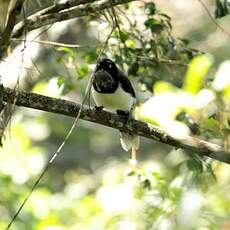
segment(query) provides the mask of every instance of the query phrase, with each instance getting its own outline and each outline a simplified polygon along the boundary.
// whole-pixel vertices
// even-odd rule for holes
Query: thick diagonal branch
[[[106,9],[111,8],[111,4],[109,0],[104,0],[96,1],[90,0],[86,1],[82,0],[82,1],[78,0],[80,1],[71,1],[71,8],[64,9],[64,4],[63,6],[59,6],[55,8],[55,6],[51,7],[48,8],[50,9],[43,9],[42,11],[30,16],[25,20],[18,23],[15,27],[13,33],[13,37],[16,38],[20,37],[25,29],[29,31],[39,28],[43,26],[52,24],[58,22],[68,20],[73,18],[77,18],[85,16],[89,16],[89,15]],[[112,5],[114,6],[124,4],[133,1],[137,1],[135,0],[114,0]],[[78,4],[81,3],[81,5]]]
[[[143,122],[135,120],[132,120],[125,124],[124,123],[122,117],[118,116],[114,114],[103,111],[92,110],[85,106],[82,111],[80,118],[84,120],[100,124],[109,127],[114,128],[126,132],[130,132],[134,134],[148,138],[179,148],[192,151],[194,153],[198,153],[226,163],[230,163],[230,153],[225,151],[221,146],[196,138],[188,136],[183,138],[183,140],[179,140],[174,138],[170,136],[159,128],[154,126],[151,126]],[[22,106],[49,112],[75,117],[80,109],[80,105],[66,100],[58,99],[53,98],[23,91],[17,92],[17,93],[11,89],[1,86],[0,93],[4,101],[10,103],[14,103],[18,106]],[[15,99],[16,94],[17,98]]]

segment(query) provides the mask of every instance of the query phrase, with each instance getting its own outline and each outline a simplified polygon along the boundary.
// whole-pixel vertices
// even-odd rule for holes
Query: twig
[[[56,13],[60,11],[68,9],[72,7],[78,6],[79,5],[88,3],[96,1],[97,0],[68,0],[63,3],[55,3],[55,4],[40,11],[33,15],[39,16],[52,13]]]
[[[119,23],[118,22],[117,16],[113,5],[114,5],[114,0],[110,0],[111,8],[112,13],[117,30],[118,29],[121,42],[123,43],[126,48],[125,40],[124,42],[122,35],[122,34]]]
[[[92,47],[92,45],[85,45],[71,44],[57,42],[42,40],[28,40],[25,42],[32,42],[37,43],[43,45],[56,46],[60,47],[75,48],[83,48]],[[11,40],[13,41],[17,41],[20,42],[24,40],[20,39],[16,39],[12,38]],[[103,44],[99,44],[97,45],[93,45],[93,46],[97,47],[99,46],[103,46]]]
[[[84,106],[81,113],[80,118],[84,120],[89,121],[103,125],[123,131],[131,133],[148,138],[173,146],[179,148],[192,151],[194,154],[198,153],[223,162],[230,164],[230,152],[226,152],[221,146],[193,137],[189,136],[183,138],[183,140],[179,140],[169,135],[159,128],[155,126],[151,126],[143,122],[131,119],[133,120],[124,125],[123,118],[114,114],[108,112],[102,111],[92,110],[87,107],[89,106]],[[16,105],[40,110],[75,117],[79,111],[80,105],[69,101],[60,99],[56,99],[49,97],[23,91],[19,91],[16,103]],[[15,96],[15,92],[8,88],[2,87],[1,92],[4,101],[8,102],[12,102]]]
[[[203,7],[209,17],[214,24],[225,34],[230,38],[230,33],[223,28],[215,19],[210,12],[205,4],[202,0],[198,0]]]

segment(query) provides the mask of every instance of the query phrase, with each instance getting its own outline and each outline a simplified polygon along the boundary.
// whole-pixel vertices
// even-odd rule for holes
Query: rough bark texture
[[[89,106],[84,106],[80,118],[84,120],[96,123],[113,128],[126,132],[131,132],[140,136],[148,138],[179,148],[192,151],[194,153],[198,153],[226,163],[230,163],[230,153],[225,151],[221,146],[196,138],[189,136],[185,137],[181,140],[176,139],[170,136],[159,128],[155,126],[151,126],[143,122],[135,120],[130,120],[128,123],[124,124],[123,118],[115,114],[103,111],[98,111],[94,109],[89,109]],[[10,103],[14,103],[18,106],[22,106],[49,112],[75,117],[80,109],[80,105],[66,100],[58,99],[53,98],[23,91],[16,92],[11,89],[1,86],[0,94],[4,101]],[[17,95],[17,98],[14,97]]]

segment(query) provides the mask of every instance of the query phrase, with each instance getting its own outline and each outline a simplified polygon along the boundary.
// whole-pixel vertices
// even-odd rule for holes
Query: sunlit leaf
[[[46,83],[42,81],[41,81],[36,84],[34,86],[32,90],[33,94],[34,93],[42,94],[44,91],[46,87]]]
[[[61,51],[65,53],[74,58],[75,56],[76,58],[76,50],[72,48],[66,47],[60,47],[56,49],[59,51]]]
[[[230,104],[230,85],[228,86],[224,89],[224,95],[227,99],[227,101],[228,99]]]
[[[162,180],[162,175],[161,177],[160,173],[156,172],[152,172],[153,177],[157,180],[157,181]]]
[[[34,192],[32,198],[31,196],[30,202],[28,205],[30,210],[39,218],[45,218],[49,216],[49,214],[51,207],[48,203],[50,194],[50,191],[46,188],[41,188],[39,189],[38,189]]]
[[[164,92],[160,94],[158,94],[148,100],[137,110],[137,114],[138,118],[139,119],[152,124],[154,125],[157,124],[165,128],[170,126],[174,120],[177,114],[181,111],[182,107],[182,105],[180,99],[181,97],[174,93],[170,92]]]
[[[57,82],[58,87],[61,87],[65,82],[65,78],[63,76],[59,76],[61,77],[58,77]]]
[[[131,39],[127,39],[125,43],[128,48],[135,48],[136,43],[135,40]]]
[[[65,228],[60,224],[58,224],[58,217],[56,215],[52,214],[50,214],[47,218],[43,219],[38,225],[35,230],[64,230]]]
[[[119,30],[121,31],[116,30],[115,32],[114,30],[114,34],[116,38],[121,39],[122,42],[125,42],[129,37],[129,36],[128,32],[124,31]]]
[[[183,89],[190,93],[195,94],[200,91],[203,81],[203,80],[211,66],[213,62],[213,57],[210,55],[201,55],[196,57],[191,61],[191,62],[189,66],[184,80]]]
[[[169,83],[165,81],[158,81],[154,84],[153,91],[156,95],[157,94],[164,92],[176,92],[178,89],[176,87]]]
[[[81,64],[78,68],[77,66],[77,71],[76,69],[78,76],[79,79],[86,77],[88,75],[89,69],[87,64]]]
[[[33,88],[33,92],[36,93],[40,94],[44,94],[48,96],[56,97],[60,95],[61,91],[61,88],[58,86],[57,81],[57,77],[56,76],[52,77],[48,82],[45,82],[41,81],[36,84]]]
[[[17,143],[16,141],[15,143],[18,149],[24,150],[24,152],[24,153],[28,153],[29,152],[25,151],[27,149],[30,147],[30,140],[28,139],[28,135],[26,134],[25,129],[23,125],[19,123],[20,124],[18,124],[13,127],[13,131],[15,136],[15,142],[17,139]]]
[[[216,73],[215,78],[212,85],[214,90],[218,91],[222,91],[229,87],[230,87],[230,61],[228,60],[224,62],[219,66],[219,67]]]

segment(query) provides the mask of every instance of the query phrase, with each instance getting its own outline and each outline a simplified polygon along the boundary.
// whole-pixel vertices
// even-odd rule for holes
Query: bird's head
[[[111,60],[107,58],[102,58],[104,59],[99,59],[97,62],[96,68],[96,72],[99,71],[105,71],[107,72],[111,75],[115,76],[117,74],[118,70],[114,62]]]

